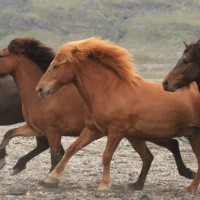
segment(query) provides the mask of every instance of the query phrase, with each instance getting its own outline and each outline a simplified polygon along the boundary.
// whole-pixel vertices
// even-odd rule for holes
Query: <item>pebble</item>
[[[22,195],[26,194],[27,190],[28,191],[27,187],[21,184],[17,183],[13,184],[12,184],[8,190],[8,193],[6,194],[11,195]]]
[[[139,200],[151,200],[149,196],[145,194],[144,194],[140,196]]]

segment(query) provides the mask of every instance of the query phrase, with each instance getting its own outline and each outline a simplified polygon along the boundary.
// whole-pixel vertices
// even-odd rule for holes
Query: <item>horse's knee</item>
[[[37,143],[37,148],[44,149],[45,149],[45,150],[49,148],[49,144],[47,138],[48,137],[36,137]]]

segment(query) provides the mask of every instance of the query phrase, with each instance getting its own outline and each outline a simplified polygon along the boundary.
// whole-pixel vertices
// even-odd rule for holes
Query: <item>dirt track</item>
[[[154,200],[167,200],[171,199],[180,200],[200,199],[200,188],[198,191],[196,196],[189,194],[182,189],[191,181],[178,175],[173,157],[169,151],[157,146],[147,142],[147,144],[154,156],[154,160],[147,178],[144,189],[143,191],[132,191],[127,188],[127,184],[135,181],[136,180],[141,169],[141,161],[137,154],[132,149],[126,140],[123,140],[116,151],[113,158],[111,168],[112,186],[110,191],[104,192],[97,191],[98,185],[101,179],[102,171],[101,157],[106,143],[106,138],[101,139],[93,143],[79,152],[71,159],[60,180],[59,188],[55,189],[48,189],[38,184],[48,173],[50,166],[50,158],[49,149],[28,163],[26,170],[15,176],[11,176],[12,168],[20,156],[23,155],[35,146],[35,138],[16,138],[11,140],[7,148],[6,164],[0,173],[0,200],[66,200],[102,200],[106,199],[111,200],[138,200],[136,199],[145,200],[149,199]],[[190,146],[186,140],[180,142],[181,151],[185,164],[194,170],[197,170],[197,163]],[[10,186],[16,183],[20,183],[27,187],[27,193],[22,196],[7,195]],[[62,141],[64,147],[67,148],[74,138],[65,137]],[[15,127],[13,126],[8,126],[6,127],[0,127],[0,140],[7,129]],[[145,193],[148,198],[144,198]]]

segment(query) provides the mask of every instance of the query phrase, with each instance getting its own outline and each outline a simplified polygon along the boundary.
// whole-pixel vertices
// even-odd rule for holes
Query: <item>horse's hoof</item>
[[[24,170],[24,169],[13,168],[13,171],[9,174],[12,176],[19,174],[20,172]]]
[[[194,179],[194,178],[196,174],[195,172],[188,168],[188,173],[185,177],[189,179]]]
[[[185,168],[184,170],[181,170],[180,175],[189,179],[193,179],[195,177],[196,173],[189,168]]]
[[[194,178],[196,174],[196,173],[191,170],[189,174],[188,172],[188,176],[185,177],[189,179],[194,179]]]
[[[195,188],[197,187],[194,187],[191,185],[187,186],[184,188],[187,192],[188,192],[192,194],[196,194],[197,189]]]
[[[59,183],[59,180],[53,177],[47,176],[47,178],[46,178],[42,181],[38,184],[40,184],[48,188],[57,188]]]
[[[128,188],[130,189],[139,190],[143,190],[144,185],[136,183],[130,183],[132,184],[128,184]]]
[[[6,163],[4,158],[2,159],[0,159],[0,169],[2,169]]]
[[[110,189],[110,184],[108,184],[101,182],[98,187],[98,190],[101,191],[105,191]]]

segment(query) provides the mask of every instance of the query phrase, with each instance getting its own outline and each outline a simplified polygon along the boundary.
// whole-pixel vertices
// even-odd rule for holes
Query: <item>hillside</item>
[[[200,15],[200,1],[198,0],[124,0],[76,0],[72,1],[60,0],[55,1],[43,0],[0,0],[1,11],[0,26],[0,44],[1,48],[5,47],[12,38],[30,35],[35,37],[52,47],[56,50],[59,46],[67,41],[81,39],[93,36],[100,36],[109,39],[114,42],[125,47],[134,54],[135,61],[138,66],[138,70],[140,74],[148,78],[155,78],[162,77],[176,62],[182,52],[184,47],[182,41],[190,42],[195,41],[200,38],[200,25],[199,21]]]

